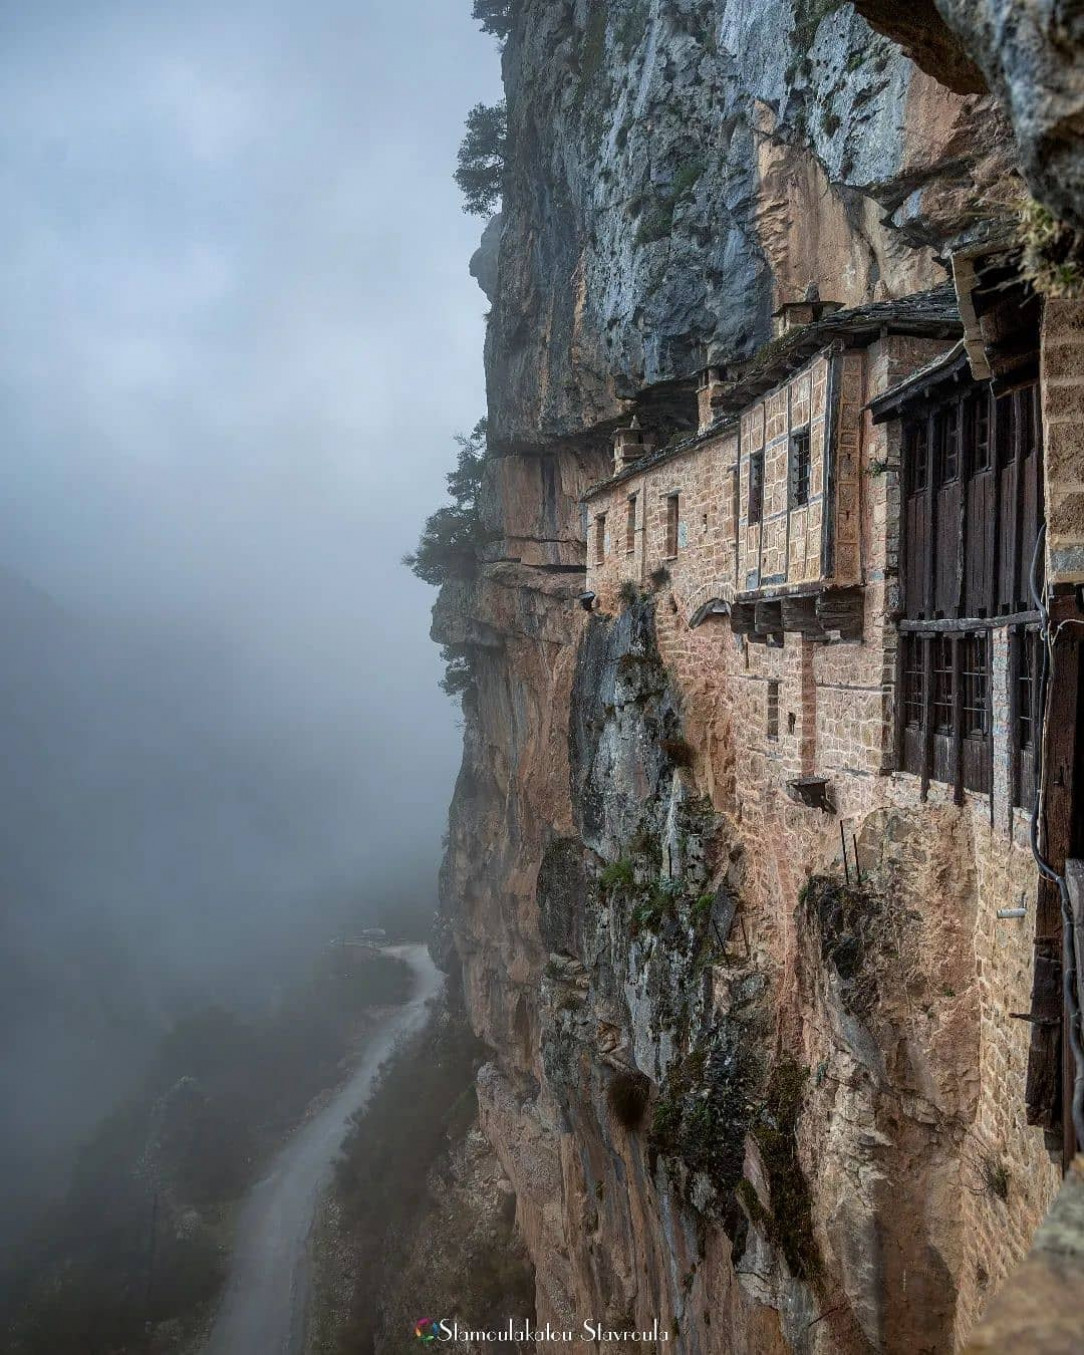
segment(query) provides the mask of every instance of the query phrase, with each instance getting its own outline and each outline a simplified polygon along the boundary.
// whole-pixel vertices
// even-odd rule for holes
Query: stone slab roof
[[[960,339],[951,349],[916,370],[892,387],[874,397],[867,406],[871,411],[875,422],[882,422],[898,416],[903,407],[912,400],[919,397],[935,385],[954,378],[958,373],[970,372],[965,341]]]
[[[721,412],[709,428],[666,446],[599,483],[583,496],[583,501],[732,430],[742,412],[815,357],[820,351],[837,343],[843,347],[867,346],[884,333],[921,337],[960,339],[962,328],[953,284],[947,283],[937,288],[905,297],[834,312],[769,342],[743,363],[733,366],[733,376],[724,394]]]

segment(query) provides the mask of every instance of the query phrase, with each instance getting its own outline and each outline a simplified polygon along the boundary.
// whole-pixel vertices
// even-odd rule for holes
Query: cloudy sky
[[[400,853],[435,862],[458,752],[457,710],[437,689],[439,657],[427,636],[432,593],[398,564],[442,494],[456,431],[469,429],[484,410],[481,352],[484,298],[466,270],[482,224],[463,215],[451,175],[466,109],[499,96],[499,59],[493,42],[472,23],[469,0],[39,0],[31,5],[0,2],[0,414],[3,430],[0,566],[32,580],[81,616],[119,619],[199,655],[210,654],[223,700],[257,708],[289,747],[327,756],[339,808],[328,851],[359,863]]]

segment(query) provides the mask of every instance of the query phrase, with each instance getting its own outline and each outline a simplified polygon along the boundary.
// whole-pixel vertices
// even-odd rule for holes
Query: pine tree
[[[503,101],[491,106],[478,104],[468,113],[465,135],[458,152],[458,167],[453,177],[464,194],[466,211],[487,217],[497,208],[502,195],[507,143],[507,104]]]
[[[403,562],[424,582],[439,586],[451,578],[471,577],[477,562],[477,551],[483,540],[479,509],[479,500],[486,457],[486,420],[482,418],[469,436],[457,435],[459,452],[455,468],[446,477],[451,503],[438,508],[427,520],[416,550],[403,557]]]
[[[474,0],[473,17],[480,21],[483,31],[493,34],[502,41],[508,36],[512,25],[512,0]]]

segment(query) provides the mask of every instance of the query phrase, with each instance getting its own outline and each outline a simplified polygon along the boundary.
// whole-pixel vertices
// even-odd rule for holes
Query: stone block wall
[[[813,363],[741,415],[741,454],[739,467],[738,592],[775,585],[811,583],[822,579],[830,448],[828,404],[831,359],[822,353]],[[791,449],[792,433],[808,427],[810,439],[809,495],[807,504],[790,507]],[[750,522],[750,464],[753,456],[763,456],[762,516],[760,522]]]
[[[1049,299],[1045,302],[1041,341],[1041,395],[1045,442],[1048,583],[1084,583],[1084,303]]]
[[[622,582],[647,587],[653,570],[666,568],[694,610],[710,597],[733,597],[735,576],[735,482],[738,436],[733,432],[723,433],[654,467],[623,480],[591,498],[588,507],[588,588],[596,593],[603,610],[613,610]],[[677,553],[668,553],[670,501],[676,494],[678,505]],[[629,535],[629,499],[633,499],[633,532]],[[599,517],[606,519],[601,538],[598,529]]]
[[[837,552],[846,572],[835,571],[841,583],[858,582],[860,567],[861,488],[858,473],[864,400],[863,355],[856,351],[836,360],[825,353],[741,415],[740,424],[708,437],[657,465],[588,496],[588,587],[608,601],[625,580],[644,584],[656,568],[664,567],[687,584],[693,614],[702,601],[769,587],[817,584],[823,578],[824,545],[828,524],[826,484],[832,450],[828,404],[832,362],[839,366],[844,385],[838,434],[844,449],[836,475],[842,515],[836,526]],[[790,507],[791,434],[807,426],[810,434],[809,499],[805,505]],[[750,459],[758,453],[764,456],[762,521],[749,523]],[[670,551],[669,501],[678,496],[677,551]],[[629,496],[636,496],[634,539],[630,542],[626,528]]]

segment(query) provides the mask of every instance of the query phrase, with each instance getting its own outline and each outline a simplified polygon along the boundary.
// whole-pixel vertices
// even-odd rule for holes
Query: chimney
[[[614,472],[618,473],[630,467],[654,450],[656,443],[656,435],[650,432],[646,432],[641,428],[638,417],[634,415],[629,425],[615,430],[613,438],[614,456]]]
[[[728,386],[723,369],[716,366],[709,366],[702,371],[698,391],[698,432],[702,433],[711,427],[722,405]]]
[[[807,288],[803,300],[784,302],[774,314],[775,326],[774,332],[776,339],[791,331],[819,320],[823,317],[842,309],[841,303],[832,301],[822,301],[816,284],[810,284]]]

